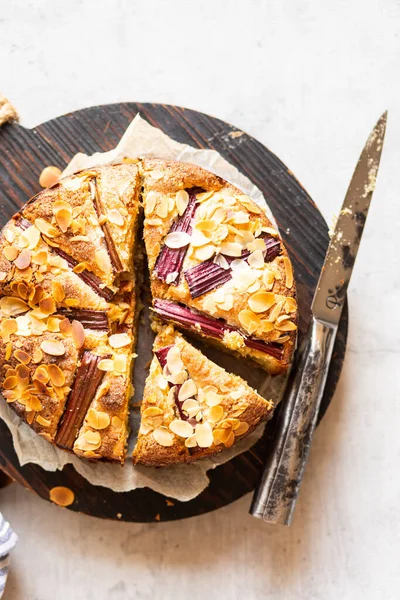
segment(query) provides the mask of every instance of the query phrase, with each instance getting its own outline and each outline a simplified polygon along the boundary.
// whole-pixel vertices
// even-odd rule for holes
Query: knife
[[[298,352],[278,418],[277,431],[273,441],[260,484],[254,495],[249,514],[270,523],[290,525],[313,435],[323,394],[337,331],[350,280],[374,189],[380,161],[386,127],[387,115],[385,111],[372,131],[361,154],[352,178],[330,242],[311,306],[312,316],[308,331]]]

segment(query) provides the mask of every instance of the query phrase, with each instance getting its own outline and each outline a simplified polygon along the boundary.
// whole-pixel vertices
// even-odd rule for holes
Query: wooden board
[[[39,191],[39,176],[44,166],[57,165],[62,169],[79,150],[89,154],[114,148],[130,122],[137,113],[178,141],[197,147],[215,149],[260,188],[272,209],[294,264],[298,289],[300,317],[299,334],[304,334],[310,315],[310,304],[329,241],[326,223],[314,203],[294,176],[274,154],[252,137],[217,119],[195,111],[168,105],[124,103],[89,108],[59,117],[30,130],[15,124],[7,124],[0,129],[0,227],[33,195]],[[75,492],[76,498],[70,509],[99,517],[138,522],[164,521],[194,516],[219,508],[241,497],[254,489],[261,475],[266,449],[274,433],[274,418],[267,426],[265,434],[252,449],[209,472],[210,484],[206,490],[192,501],[184,503],[176,501],[172,504],[163,496],[146,488],[125,493],[116,493],[108,489],[91,485],[68,464],[61,472],[48,472],[32,464],[20,467],[12,443],[11,435],[6,425],[0,420],[0,466],[9,476],[45,499],[49,499],[49,489],[59,485],[67,486]],[[345,305],[320,412],[321,419],[332,398],[343,365],[348,323],[348,313]]]

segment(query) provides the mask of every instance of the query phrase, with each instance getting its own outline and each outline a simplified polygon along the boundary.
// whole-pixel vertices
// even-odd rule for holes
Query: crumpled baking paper
[[[230,449],[226,449],[214,457],[200,460],[192,464],[158,468],[152,467],[134,466],[128,457],[124,466],[82,460],[53,446],[32,431],[11,409],[5,402],[0,402],[0,416],[7,424],[13,436],[14,447],[21,465],[34,463],[49,471],[60,469],[69,463],[92,484],[107,487],[117,492],[123,492],[144,487],[148,487],[169,497],[182,501],[188,501],[200,494],[208,485],[207,471],[216,467],[250,448],[261,437],[264,427],[263,423],[245,439]],[[78,152],[73,158],[62,175],[68,175],[80,170],[100,165],[120,162],[123,157],[155,157],[194,163],[222,177],[242,190],[261,206],[275,224],[273,217],[260,190],[248,179],[214,150],[199,150],[185,144],[179,143],[148,123],[137,115],[131,123],[115,149],[104,153],[95,153],[92,157]],[[286,376],[270,377],[255,366],[249,372],[248,364],[216,350],[202,347],[205,353],[225,368],[242,376],[267,399],[272,399],[277,404],[281,398],[286,384]],[[150,358],[153,335],[143,319],[139,330],[135,378],[135,400],[140,401],[146,375],[145,366]],[[137,428],[139,418],[138,409],[133,409],[131,417],[133,431]],[[130,451],[135,441],[131,440],[129,446]]]

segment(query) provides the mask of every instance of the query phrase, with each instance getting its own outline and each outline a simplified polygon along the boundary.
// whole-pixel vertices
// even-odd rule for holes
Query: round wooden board
[[[225,122],[201,113],[179,107],[156,104],[122,103],[89,108],[59,117],[32,129],[27,129],[15,124],[7,124],[0,129],[0,135],[1,227],[33,195],[39,191],[39,175],[45,166],[56,165],[63,169],[78,150],[89,154],[114,148],[134,116],[139,112],[147,121],[178,141],[197,147],[214,149],[235,166],[261,189],[277,221],[295,267],[300,309],[300,336],[304,334],[310,315],[310,305],[329,241],[327,226],[316,206],[297,180],[279,159],[258,141]],[[51,488],[61,485],[71,488],[75,493],[75,501],[70,508],[93,516],[136,522],[166,521],[199,515],[226,505],[254,490],[261,475],[266,451],[274,432],[275,417],[267,426],[265,434],[252,449],[209,472],[210,485],[198,497],[188,502],[169,501],[163,496],[146,488],[124,493],[116,493],[106,488],[91,485],[68,464],[62,471],[48,472],[33,464],[19,466],[8,427],[0,420],[0,466],[9,476],[47,500]],[[348,325],[348,312],[345,306],[336,342],[320,413],[321,419],[332,398],[343,365]]]

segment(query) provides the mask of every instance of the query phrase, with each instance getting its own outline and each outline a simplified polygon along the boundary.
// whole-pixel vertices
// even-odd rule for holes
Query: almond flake
[[[251,253],[249,257],[248,258],[248,264],[253,268],[258,269],[263,268],[265,264],[264,262],[264,258],[263,254],[261,250],[256,250],[255,252]]]
[[[41,312],[46,316],[52,314],[56,312],[56,305],[54,300],[52,297],[48,296],[49,297],[43,298],[39,301],[39,307]]]
[[[65,353],[65,348],[62,342],[58,340],[46,340],[41,343],[40,347],[45,353],[50,355],[53,356],[63,356]]]
[[[125,219],[121,213],[118,209],[112,209],[108,211],[106,215],[109,222],[120,227],[123,227],[125,223]]]
[[[73,320],[71,324],[71,329],[72,337],[75,347],[78,349],[82,348],[84,344],[85,338],[85,331],[83,326],[82,323],[76,320]]]
[[[4,316],[16,316],[25,312],[29,309],[29,306],[21,299],[15,297],[7,296],[0,299],[0,309]]]
[[[261,323],[260,319],[254,312],[250,310],[245,309],[240,311],[238,317],[240,322],[242,326],[247,332],[251,334],[255,332],[260,329]]]
[[[30,250],[26,249],[23,249],[17,258],[15,259],[14,264],[19,270],[23,270],[30,266],[31,262],[31,254]]]
[[[144,410],[142,417],[146,419],[153,418],[153,417],[163,415],[164,413],[162,409],[158,407],[149,407]]]
[[[292,321],[285,320],[287,321],[282,322],[278,325],[276,325],[276,328],[280,331],[288,332],[289,331],[294,331],[298,328],[297,327]]]
[[[212,212],[210,216],[211,219],[212,217],[212,220],[217,222],[217,224],[220,224],[224,222],[227,214],[225,208],[221,206],[215,208]]]
[[[178,212],[178,213],[181,217],[184,213],[187,207],[189,200],[189,195],[187,191],[185,190],[181,190],[179,191],[178,191],[175,197],[175,201]]]
[[[61,303],[63,301],[65,297],[65,293],[63,285],[59,282],[53,279],[52,284],[52,294],[54,298],[54,299],[57,303]]]
[[[86,420],[88,425],[94,429],[99,430],[105,429],[109,426],[110,422],[110,418],[108,414],[104,412],[98,411],[92,407],[87,414]]]
[[[273,309],[270,314],[268,318],[269,321],[274,322],[278,317],[279,316],[283,306],[284,302],[285,301],[281,301],[277,303],[277,304]]]
[[[58,234],[57,230],[49,223],[43,219],[41,218],[36,218],[35,221],[35,225],[39,230],[40,232],[49,238],[52,238],[57,236]]]
[[[191,436],[185,440],[185,446],[188,448],[193,448],[197,446],[196,436],[194,435]]]
[[[195,228],[200,231],[206,233],[210,233],[214,232],[217,228],[218,224],[215,220],[211,219],[204,219],[196,223]]]
[[[182,385],[179,391],[178,396],[180,402],[184,402],[185,400],[190,398],[194,396],[197,392],[197,387],[195,383],[192,379],[187,379]]]
[[[51,382],[54,386],[61,387],[65,385],[65,376],[63,372],[57,365],[53,364],[48,364],[47,369],[50,379]]]
[[[250,309],[255,313],[261,313],[266,311],[274,305],[276,301],[275,296],[272,292],[265,292],[261,291],[255,293],[249,297],[248,302]]]
[[[121,348],[130,345],[131,341],[131,340],[130,336],[126,333],[122,333],[118,334],[115,334],[111,335],[108,339],[109,343],[112,348]]]
[[[191,416],[191,418],[196,416],[200,410],[200,406],[198,402],[191,398],[186,400],[185,400],[182,405],[182,410],[187,413],[190,418]]]
[[[296,311],[297,309],[297,303],[295,299],[296,298],[288,297],[286,300],[284,308],[286,313],[291,313]]]
[[[213,262],[222,268],[226,270],[230,269],[230,266],[228,262],[225,257],[221,254],[217,254],[214,259]]]
[[[174,439],[172,435],[166,427],[162,426],[160,427],[159,427],[153,431],[153,436],[156,442],[162,446],[167,447],[169,447],[173,445],[173,439]]]
[[[239,426],[234,430],[235,437],[236,436],[240,436],[246,433],[249,429],[249,424],[246,422],[240,422]]]
[[[72,220],[72,215],[71,211],[65,209],[61,209],[55,214],[56,221],[61,231],[64,233],[67,231],[71,224]]]
[[[186,421],[180,420],[181,419],[176,419],[169,424],[169,427],[172,432],[180,437],[184,438],[188,438],[193,435],[194,431],[192,425]]]
[[[110,372],[114,370],[114,361],[111,359],[102,359],[98,364],[98,369],[102,371]]]
[[[168,388],[169,385],[167,380],[166,379],[163,375],[159,375],[157,378],[157,384],[160,389],[164,391]]]
[[[259,206],[248,197],[249,196],[243,195],[237,195],[236,197],[239,202],[250,212],[255,214],[259,214],[263,212],[262,211]]]
[[[44,188],[52,187],[58,180],[61,176],[61,171],[58,167],[54,166],[48,166],[43,169],[40,175],[39,180],[39,185]]]
[[[44,427],[48,427],[51,425],[51,421],[47,419],[46,419],[40,415],[37,415],[36,420],[36,422],[40,425]]]
[[[121,354],[114,357],[114,370],[118,373],[125,373],[127,369],[127,356],[122,354]]]
[[[172,375],[176,374],[180,372],[184,369],[184,365],[181,359],[181,354],[179,349],[177,346],[173,346],[168,352],[166,359],[166,362],[169,373]]]
[[[163,219],[167,217],[169,210],[169,198],[165,196],[163,196],[159,201],[156,208],[156,212],[157,216]]]
[[[208,244],[196,249],[194,253],[194,257],[198,260],[200,261],[204,261],[208,260],[212,257],[213,257],[216,251],[216,247],[212,244]]]
[[[192,247],[196,248],[199,247],[206,245],[210,243],[210,239],[206,236],[202,232],[195,228],[192,235],[190,242],[191,242]]]
[[[218,391],[216,387],[212,386],[207,386],[202,389],[204,394],[206,403],[209,407],[213,407],[218,405],[222,402],[223,398],[223,396],[218,394]]]
[[[262,275],[263,283],[267,291],[273,290],[272,289],[274,284],[275,276],[274,271],[270,270],[268,268],[263,271],[263,277]]]
[[[195,428],[195,435],[196,441],[199,447],[203,448],[207,448],[212,445],[214,440],[211,426],[207,423],[202,424],[198,423]]]
[[[243,248],[242,245],[234,242],[223,242],[220,247],[220,253],[231,257],[240,257],[242,253]]]
[[[101,249],[95,252],[95,261],[98,267],[105,273],[109,273],[111,270],[111,266],[110,259],[108,253],[106,249]]]
[[[87,430],[84,435],[85,441],[93,447],[92,449],[95,450],[99,448],[101,444],[101,436],[99,432],[95,431]]]
[[[288,257],[283,257],[283,263],[284,263],[286,279],[285,284],[288,289],[291,289],[293,285],[293,271],[291,263]]]
[[[216,423],[222,419],[224,414],[224,410],[222,406],[218,405],[216,405],[209,409],[208,414],[208,420],[212,422],[212,423]]]
[[[147,195],[146,197],[145,204],[145,215],[148,216],[154,211],[157,201],[157,195],[154,191],[150,191]]]
[[[162,220],[158,218],[153,218],[155,219],[146,219],[146,225],[157,226],[157,227],[161,225],[162,225]]]
[[[165,245],[170,248],[176,249],[185,247],[189,244],[191,240],[191,236],[184,232],[173,232],[166,235],[165,240]]]
[[[7,260],[11,262],[15,260],[18,257],[19,253],[19,249],[13,246],[6,246],[3,250],[3,254]]]

